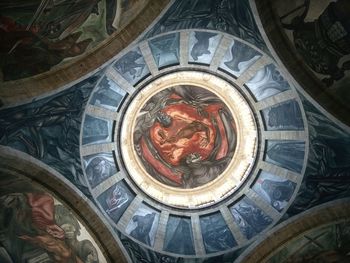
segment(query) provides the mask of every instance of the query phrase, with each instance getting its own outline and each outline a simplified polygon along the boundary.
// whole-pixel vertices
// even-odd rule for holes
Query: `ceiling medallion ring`
[[[162,203],[173,207],[189,209],[205,207],[217,203],[238,189],[250,173],[255,161],[258,135],[257,128],[252,111],[247,102],[237,89],[222,79],[210,74],[196,71],[183,71],[162,76],[145,87],[133,98],[125,112],[120,131],[121,153],[127,170],[131,178],[141,190],[154,199]]]

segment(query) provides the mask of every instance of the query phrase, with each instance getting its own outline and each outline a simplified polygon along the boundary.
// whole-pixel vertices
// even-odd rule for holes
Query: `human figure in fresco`
[[[322,80],[326,86],[331,86],[336,81],[342,79],[345,75],[345,71],[350,70],[350,60],[343,61],[341,66],[337,66],[340,59],[350,54],[350,2],[347,0],[332,1],[318,18],[311,22],[305,22],[304,20],[308,13],[310,1],[305,0],[304,6],[304,12],[300,15],[293,18],[290,24],[283,23],[285,18],[290,16],[281,16],[282,25],[288,30],[293,30],[293,35],[295,48],[309,66],[317,73],[327,76]]]
[[[225,169],[233,154],[236,143],[232,117],[219,98],[212,93],[199,88],[183,86],[177,86],[170,89],[164,90],[153,96],[146,104],[142,110],[135,126],[134,139],[135,149],[149,173],[161,182],[175,187],[190,188],[196,187],[215,179]]]
[[[151,246],[150,233],[156,215],[154,212],[149,214],[143,215],[137,215],[133,216],[132,220],[137,223],[137,227],[130,232],[130,236],[131,236],[148,245]]]
[[[77,255],[75,250],[65,240],[65,231],[56,224],[55,217],[54,201],[51,196],[45,193],[34,192],[30,193],[13,193],[1,196],[0,199],[1,218],[0,223],[0,239],[2,247],[12,262],[26,262],[30,260],[54,261],[60,263],[74,262],[75,263],[83,263],[82,259]]]
[[[58,64],[66,58],[78,56],[85,52],[92,40],[91,38],[86,38],[78,41],[81,36],[82,32],[78,30],[91,14],[98,14],[98,4],[101,0],[77,0],[73,1],[65,0],[60,1],[46,0],[19,0],[11,1],[5,0],[0,2],[0,67],[2,70],[4,80],[12,80],[27,77],[47,71],[53,66]]]
[[[97,263],[99,262],[97,250],[96,249],[90,240],[85,239],[80,241],[76,238],[80,235],[80,226],[77,219],[75,217],[69,210],[62,205],[55,205],[55,216],[56,222],[65,232],[65,240],[68,245],[73,249],[78,257],[85,263]]]

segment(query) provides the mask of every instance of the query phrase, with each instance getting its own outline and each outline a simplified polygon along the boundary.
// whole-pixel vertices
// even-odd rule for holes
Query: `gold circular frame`
[[[234,192],[250,173],[254,163],[257,149],[257,129],[252,111],[244,97],[230,84],[222,79],[207,73],[192,71],[183,71],[169,74],[159,78],[149,84],[139,92],[131,102],[126,110],[121,128],[120,135],[121,152],[128,173],[141,190],[151,197],[164,204],[182,208],[197,208],[211,205],[221,200]],[[146,171],[134,150],[133,137],[135,124],[139,111],[150,98],[160,91],[178,85],[191,85],[200,87],[209,90],[220,98],[226,105],[229,109],[236,123],[237,143],[234,155],[229,164],[222,174],[212,181],[202,186],[190,189],[181,189],[163,184],[154,178]]]

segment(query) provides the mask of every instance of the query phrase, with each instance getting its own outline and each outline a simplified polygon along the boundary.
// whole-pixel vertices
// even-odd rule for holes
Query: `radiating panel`
[[[257,179],[252,188],[259,196],[268,202],[278,211],[282,211],[288,203],[294,192],[296,185],[296,183],[267,172],[265,171],[260,171],[259,175]]]
[[[304,126],[300,108],[298,103],[294,100],[290,100],[273,106],[263,110],[262,111],[265,127],[268,130],[303,130]]]
[[[112,140],[112,131],[113,121],[109,120],[106,120],[90,116],[91,115],[86,115],[85,118],[83,129],[82,144],[95,144],[100,143],[111,142]]]
[[[117,83],[105,76],[104,76],[100,83],[99,84],[97,90],[94,92],[90,101],[90,104],[108,109],[113,111],[117,111],[124,98],[126,94],[124,90],[119,87]]]
[[[233,216],[234,221],[238,226],[243,235],[248,239],[249,239],[255,236],[266,228],[271,224],[273,220],[266,214],[252,201],[249,198],[245,197],[229,208]]]
[[[84,162],[84,166],[87,178],[90,185],[93,188],[102,182],[113,175],[119,170],[114,160],[112,152],[108,153],[101,153],[85,156],[83,158]]]
[[[246,85],[254,96],[257,101],[259,101],[266,98],[287,90],[290,89],[290,86],[283,76],[281,74],[274,64],[269,64],[264,67],[257,72],[246,84]]]
[[[178,33],[171,33],[173,34],[169,34],[158,37],[149,41],[149,45],[158,68],[160,68],[172,65],[179,64],[179,38],[180,34]]]
[[[198,31],[200,32],[191,32],[189,40],[189,62],[194,63],[210,64],[217,48],[219,43],[222,36],[219,33],[203,32]]]
[[[143,57],[139,48],[138,47],[130,51],[118,60],[114,65],[114,67],[127,81],[133,85],[140,81],[141,80],[150,73],[150,72],[146,63]]]
[[[268,140],[266,144],[266,149],[264,159],[267,162],[274,164],[292,171],[300,173],[302,169],[304,159],[305,149],[305,142],[299,141],[288,141]]]
[[[234,40],[226,52],[222,61],[220,65],[220,68],[232,74],[237,77],[238,77],[246,70],[252,65],[263,55],[259,52],[247,45],[241,42]]]
[[[200,217],[200,223],[203,240],[205,249],[207,253],[211,253],[225,250],[229,249],[233,247],[237,244],[232,234],[220,212],[217,213]]]
[[[134,199],[135,195],[127,186],[124,181],[121,181],[116,184],[112,186],[99,196],[97,199],[103,209],[115,223],[117,223],[133,199]]]
[[[126,233],[143,243],[150,246],[153,246],[157,230],[159,219],[159,212],[156,210],[142,203],[141,205],[132,217],[126,228]]]
[[[191,255],[195,254],[193,236],[191,224],[191,219],[188,217],[172,216],[171,214],[167,224],[163,250],[164,249],[166,251],[181,254],[187,255]]]

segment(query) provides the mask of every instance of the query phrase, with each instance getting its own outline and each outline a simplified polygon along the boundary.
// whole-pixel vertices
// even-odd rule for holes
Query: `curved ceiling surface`
[[[326,204],[334,200],[349,197],[350,129],[332,116],[311,99],[281,63],[282,58],[264,42],[255,21],[259,4],[249,0],[174,0],[139,41],[127,46],[131,39],[140,34],[167,3],[159,1],[131,1],[130,4],[145,3],[147,7],[119,33],[121,43],[86,53],[93,56],[107,52],[98,66],[92,59],[82,71],[73,62],[66,70],[79,70],[79,77],[89,72],[81,81],[60,88],[55,94],[15,107],[9,107],[16,95],[8,92],[12,84],[22,82],[39,89],[30,94],[34,97],[45,85],[55,88],[71,80],[54,73],[48,75],[61,80],[53,83],[39,80],[39,76],[5,84],[1,98],[8,107],[0,111],[0,144],[9,148],[0,148],[2,154],[12,148],[31,155],[30,161],[40,164],[45,163],[61,179],[52,181],[49,188],[81,218],[97,237],[107,255],[106,260],[117,261],[118,257],[113,251],[113,246],[120,247],[130,262],[164,263],[168,262],[197,263],[244,262],[264,256],[267,262],[278,262],[284,255],[291,260],[305,258],[301,249],[297,255],[292,255],[296,247],[291,240],[300,233],[348,216],[337,207],[348,199]],[[91,206],[96,218],[86,219],[83,206],[74,197],[78,195]],[[347,229],[346,225],[335,224],[320,230],[332,238],[338,234],[331,229]],[[308,243],[309,238],[318,240],[320,231],[316,229],[297,241]],[[44,185],[51,181],[51,174],[44,178],[34,177]],[[329,250],[333,243],[321,252],[333,258]],[[288,241],[287,248],[281,248],[280,240]],[[322,209],[324,217],[312,211]],[[111,60],[100,68],[106,57]],[[1,163],[0,169],[7,167],[6,163]],[[281,238],[271,239],[282,232]],[[271,244],[271,249],[260,251]],[[127,31],[134,26],[136,31]]]

